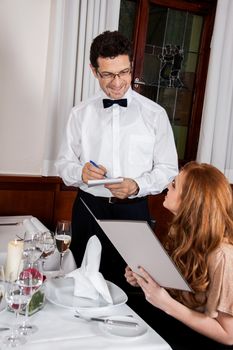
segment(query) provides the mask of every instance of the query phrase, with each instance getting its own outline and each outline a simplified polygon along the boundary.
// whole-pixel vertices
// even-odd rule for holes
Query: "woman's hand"
[[[124,275],[128,283],[135,287],[138,287],[139,286],[136,279],[133,274],[133,272],[128,265],[125,269],[125,275]]]
[[[164,288],[159,286],[159,284],[155,282],[153,278],[142,268],[140,266],[140,275],[136,274],[137,273],[132,273],[133,275],[132,280],[134,276],[137,283],[142,289],[145,295],[146,300],[156,307],[166,312],[170,302],[171,302],[172,298],[169,294]]]
[[[223,312],[218,312],[217,318],[212,318],[204,313],[191,309],[172,298],[166,290],[158,285],[144,269],[140,267],[140,276],[134,272],[133,275],[145,294],[146,300],[156,307],[167,313],[195,331],[216,341],[228,345],[233,345],[233,317],[230,315]]]

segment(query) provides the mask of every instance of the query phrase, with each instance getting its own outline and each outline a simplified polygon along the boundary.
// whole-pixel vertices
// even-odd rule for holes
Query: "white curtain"
[[[89,67],[89,52],[91,43],[94,37],[106,30],[117,30],[118,26],[120,7],[120,0],[51,0],[50,33],[48,45],[48,52],[44,101],[43,112],[46,116],[47,120],[47,127],[45,141],[45,150],[41,174],[45,176],[57,176],[54,164],[59,148],[69,113],[73,105],[88,97],[94,93],[98,87]]]
[[[200,162],[204,162],[212,164],[219,168],[227,177],[230,182],[233,183],[233,68],[233,27],[232,23],[233,15],[233,0],[218,0],[214,29],[211,46],[211,51],[208,74],[203,111],[200,137],[198,149],[197,160]]]

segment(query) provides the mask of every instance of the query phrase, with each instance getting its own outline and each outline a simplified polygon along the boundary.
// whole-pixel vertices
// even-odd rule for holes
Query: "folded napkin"
[[[36,217],[32,217],[31,220],[32,223],[40,233],[45,233],[49,231],[48,228],[43,225]]]
[[[26,232],[31,233],[44,233],[49,231],[36,217],[32,217],[23,220],[23,227]]]
[[[38,230],[36,226],[32,223],[31,219],[24,219],[23,222],[23,227],[26,232],[31,233],[38,233]]]
[[[73,271],[65,276],[74,278],[74,295],[78,297],[83,297],[96,300],[101,296],[109,303],[113,305],[113,301],[109,291],[107,283],[103,276],[99,271],[100,262],[102,247],[100,242],[97,236],[93,235],[88,241],[81,266],[81,267]]]

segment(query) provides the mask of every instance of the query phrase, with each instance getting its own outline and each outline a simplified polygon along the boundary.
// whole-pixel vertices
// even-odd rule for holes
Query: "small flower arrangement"
[[[30,273],[32,277],[32,292],[33,294],[29,304],[28,314],[29,316],[33,314],[39,310],[44,306],[45,299],[45,295],[43,285],[44,280],[45,282],[45,277],[38,269],[34,268],[28,268],[23,271],[26,271]],[[25,310],[21,313],[25,314]],[[31,290],[27,287],[24,287],[29,289],[27,290]]]

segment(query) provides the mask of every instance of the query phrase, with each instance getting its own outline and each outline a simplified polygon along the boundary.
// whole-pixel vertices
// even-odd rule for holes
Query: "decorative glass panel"
[[[150,4],[150,9],[145,50],[144,61],[143,75],[140,80],[146,84],[144,85],[140,84],[141,88],[140,93],[160,104],[166,109],[174,132],[177,149],[180,160],[184,158],[188,129],[192,105],[194,84],[197,64],[199,56],[199,48],[203,22],[203,18],[186,11],[181,11]]]

